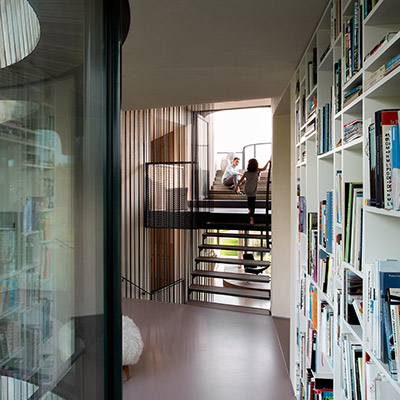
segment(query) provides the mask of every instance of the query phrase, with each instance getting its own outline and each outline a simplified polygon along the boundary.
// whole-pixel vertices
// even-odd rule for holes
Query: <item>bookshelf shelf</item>
[[[306,98],[306,100],[307,102],[311,100],[312,100],[312,98],[316,93],[318,86],[319,85],[314,85],[314,86],[309,94]]]
[[[342,113],[343,114],[349,113],[356,114],[361,114],[362,110],[362,105],[363,95],[361,95],[358,97],[349,104],[348,104],[343,108]]]
[[[386,43],[381,46],[376,52],[365,61],[364,67],[365,71],[369,71],[374,72],[387,62],[388,62],[400,53],[400,32],[396,32],[398,33],[393,37]]]
[[[394,97],[399,95],[398,87],[400,83],[400,68],[396,69],[389,74],[383,78],[365,92],[364,96],[369,98],[384,97]]]
[[[369,206],[365,206],[364,209],[366,212],[370,213],[384,216],[389,217],[395,217],[399,218],[400,216],[400,211],[389,210],[373,207]]]
[[[346,92],[352,88],[356,86],[361,82],[362,76],[362,70],[361,70],[357,72],[343,85],[343,92]]]
[[[364,275],[362,271],[358,270],[355,268],[350,264],[343,261],[343,267],[356,274],[361,278],[363,279],[364,277]]]
[[[321,71],[327,71],[332,70],[333,66],[332,61],[333,63],[333,47],[331,47],[320,63],[318,67],[318,70]]]
[[[388,153],[394,148],[382,139],[384,125],[380,118],[388,110],[399,110],[398,117],[393,115],[385,138],[393,141],[395,129],[400,119],[400,67],[396,58],[400,53],[400,0],[380,0],[375,4],[369,0],[330,0],[291,82],[291,95],[293,123],[296,111],[301,115],[293,125],[293,143],[298,136],[300,143],[296,152],[296,158],[306,152],[307,162],[295,171],[297,182],[299,215],[305,223],[298,224],[302,230],[296,250],[296,262],[293,266],[297,282],[294,309],[298,310],[293,336],[302,339],[293,343],[298,360],[304,355],[315,354],[311,375],[304,372],[305,361],[292,366],[292,377],[299,376],[296,395],[298,400],[309,400],[313,385],[322,373],[326,373],[332,383],[333,398],[342,400],[359,397],[352,390],[362,391],[366,384],[367,369],[370,373],[368,384],[389,381],[400,395],[400,385],[391,375],[392,364],[383,362],[389,344],[375,332],[381,332],[381,324],[392,317],[383,315],[384,293],[376,293],[372,288],[384,291],[388,286],[378,285],[376,279],[383,279],[381,268],[384,262],[395,263],[398,259],[399,289],[400,285],[400,211],[366,206],[366,198],[376,200],[376,193],[382,197],[381,205],[390,198],[388,191],[394,186],[384,186],[392,161],[396,162],[397,153]],[[314,57],[317,48],[317,89],[296,103],[296,82],[303,81],[303,97],[310,82],[310,63]],[[312,96],[317,97],[315,133],[310,141],[303,133],[308,127],[302,107],[306,110]],[[390,31],[389,40],[364,62],[364,58]],[[380,318],[371,319],[370,299],[371,295]],[[344,373],[351,365],[358,369],[358,374],[344,377]],[[371,365],[375,364],[379,367],[380,375],[370,366],[366,353],[371,356]],[[334,338],[334,344],[326,350],[327,337]],[[364,15],[364,6],[370,10],[368,17]],[[380,396],[375,400],[386,400],[387,396]],[[352,99],[344,106],[344,99]],[[336,222],[339,213],[341,223]],[[381,358],[372,355],[372,350]]]
[[[350,324],[345,320],[343,318],[342,323],[343,327],[347,333],[350,333],[355,338],[358,343],[363,344],[362,335],[362,330],[361,326],[357,325],[352,325]]]
[[[352,7],[354,2],[353,0],[350,0],[346,2],[344,0],[343,4],[342,13],[344,15],[351,15],[352,11]]]
[[[321,159],[332,158],[334,154],[336,151],[336,149],[334,149],[329,151],[318,155],[318,159]]]
[[[364,21],[364,25],[368,26],[369,25],[373,26],[374,25],[379,25],[398,24],[399,22],[398,15],[400,15],[400,3],[396,0],[379,0],[375,6]]]
[[[353,140],[348,143],[343,144],[342,147],[343,150],[350,149],[360,148],[361,149],[363,145],[363,137],[359,137],[359,138]]]

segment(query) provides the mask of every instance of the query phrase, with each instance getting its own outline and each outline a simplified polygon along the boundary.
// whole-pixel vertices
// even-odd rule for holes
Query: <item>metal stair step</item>
[[[262,234],[239,233],[221,232],[214,232],[216,233],[210,232],[205,232],[207,233],[203,233],[203,238],[212,237],[236,238],[251,239],[257,239],[266,240],[266,235]]]
[[[252,260],[236,259],[232,258],[212,257],[199,256],[195,258],[196,263],[201,262],[215,263],[226,264],[241,265],[253,267],[265,266],[269,266],[270,262],[269,261],[257,260]]]
[[[189,286],[189,291],[194,292],[199,292],[204,293],[225,295],[241,297],[257,299],[264,300],[270,300],[270,290],[266,290],[264,291],[248,289],[238,288],[224,287],[220,287],[209,285],[203,285],[193,284]]]
[[[265,224],[258,224],[242,223],[220,222],[207,222],[206,226],[208,230],[209,229],[225,229],[232,230],[253,231],[266,231],[267,229],[267,225]]]
[[[269,251],[271,250],[265,247],[243,246],[230,245],[208,244],[201,244],[198,246],[200,250],[205,249],[227,250],[239,251],[250,252],[260,252],[264,253]]]
[[[218,309],[228,311],[240,312],[259,315],[264,315],[269,316],[272,314],[268,308],[263,309],[263,308],[250,307],[235,305],[231,305],[218,303],[208,302],[190,300],[185,304],[192,306],[204,307],[209,308]]]
[[[240,273],[220,271],[199,270],[195,270],[191,273],[193,277],[204,277],[217,278],[233,280],[248,281],[252,282],[267,283],[271,282],[271,275],[267,274],[261,274],[257,275],[249,273]]]

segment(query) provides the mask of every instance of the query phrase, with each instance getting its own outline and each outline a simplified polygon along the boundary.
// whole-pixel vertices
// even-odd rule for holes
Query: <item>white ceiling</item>
[[[122,49],[122,108],[126,110],[176,105],[187,105],[278,97],[282,95],[296,67],[327,4],[324,0],[130,0],[131,14],[130,31]]]

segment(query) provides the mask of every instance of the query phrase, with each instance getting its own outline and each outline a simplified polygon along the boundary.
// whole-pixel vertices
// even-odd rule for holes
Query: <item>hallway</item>
[[[160,399],[169,400],[289,400],[294,398],[291,384],[272,318],[263,316],[184,305],[128,299],[122,299],[123,314],[131,317],[141,330],[144,343],[143,353],[137,365],[130,367],[131,378],[123,384],[123,400],[139,399],[154,400]]]

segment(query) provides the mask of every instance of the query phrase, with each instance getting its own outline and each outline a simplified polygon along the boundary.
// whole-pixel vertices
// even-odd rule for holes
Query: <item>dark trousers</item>
[[[255,212],[255,208],[256,198],[255,196],[248,196],[247,198],[248,204],[248,208],[250,212],[250,217],[254,217]]]

